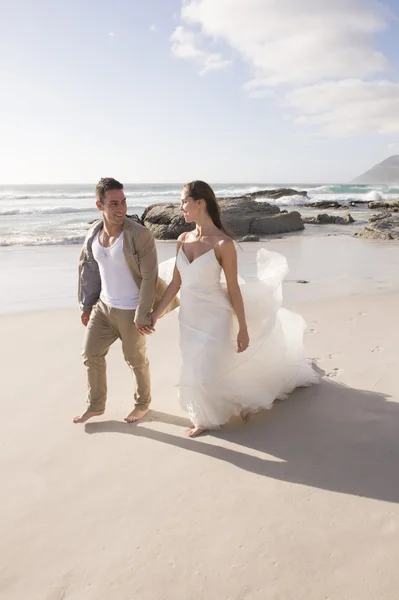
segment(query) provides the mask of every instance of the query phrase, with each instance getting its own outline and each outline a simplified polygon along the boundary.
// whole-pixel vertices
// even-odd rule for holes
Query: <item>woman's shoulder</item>
[[[180,234],[177,239],[177,245],[180,247],[182,245],[187,241],[189,241],[189,236],[187,235],[191,233],[189,232],[184,232]]]
[[[226,260],[232,259],[233,261],[233,257],[236,253],[235,245],[233,239],[226,234],[222,233],[217,241],[214,247],[215,253],[219,261],[220,262]]]
[[[178,242],[183,243],[186,241],[186,237],[188,232],[184,232],[180,234],[177,239]]]
[[[217,236],[215,247],[217,247],[221,249],[232,250],[230,249],[235,248],[235,244],[233,239],[229,236],[223,232],[221,232],[220,236]]]

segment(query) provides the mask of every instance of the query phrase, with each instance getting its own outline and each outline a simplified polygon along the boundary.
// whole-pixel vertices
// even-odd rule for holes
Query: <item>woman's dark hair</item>
[[[206,204],[207,211],[215,226],[226,234],[230,236],[230,234],[226,229],[222,222],[220,209],[214,192],[210,186],[204,181],[196,180],[184,185],[184,190],[187,194],[190,197],[197,201],[203,199]]]

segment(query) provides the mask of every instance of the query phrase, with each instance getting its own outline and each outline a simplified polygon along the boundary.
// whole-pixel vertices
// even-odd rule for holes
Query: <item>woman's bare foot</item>
[[[201,427],[193,427],[186,432],[186,436],[189,437],[196,437],[200,435],[206,431],[206,429]]]
[[[244,423],[248,423],[251,419],[261,412],[261,409],[256,409],[252,411],[244,410],[242,410],[240,414],[241,418]]]
[[[125,422],[130,423],[134,423],[138,422],[143,419],[143,418],[149,411],[149,409],[145,409],[143,410],[138,408],[134,408],[132,412],[127,415],[124,419]]]
[[[104,410],[100,411],[91,411],[87,410],[80,416],[74,417],[73,421],[75,424],[84,423],[90,419],[94,417],[97,417],[103,415],[105,411]]]

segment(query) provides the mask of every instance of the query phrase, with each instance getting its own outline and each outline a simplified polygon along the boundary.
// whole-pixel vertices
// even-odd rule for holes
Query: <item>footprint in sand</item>
[[[341,352],[338,352],[334,354],[329,354],[328,357],[328,359],[334,359],[336,358],[342,354]]]
[[[309,329],[306,333],[306,334],[311,335],[313,335],[317,333],[317,330],[315,329]]]
[[[352,322],[356,321],[359,317],[364,317],[369,315],[369,313],[367,312],[361,312],[359,313],[354,317],[349,320]]]
[[[334,378],[341,374],[342,370],[338,368],[334,368],[333,371],[326,373],[326,377],[330,378]]]
[[[372,353],[381,352],[383,351],[383,348],[379,346],[376,346],[372,351]]]

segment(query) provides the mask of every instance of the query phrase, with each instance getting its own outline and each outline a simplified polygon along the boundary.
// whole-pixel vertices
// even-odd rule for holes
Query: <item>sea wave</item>
[[[310,200],[302,195],[292,195],[290,196],[283,196],[277,199],[274,199],[267,196],[257,197],[256,200],[258,202],[263,202],[279,206],[302,206]]]
[[[33,200],[69,200],[90,199],[95,200],[95,194],[91,192],[92,193],[48,193],[36,194],[0,193],[0,201],[10,201]],[[181,193],[177,190],[159,190],[133,191],[125,190],[126,197],[129,198],[166,197],[174,196],[178,197]]]
[[[64,206],[60,206],[56,207],[48,207],[44,208],[38,207],[32,207],[9,209],[11,208],[4,209],[0,209],[0,215],[4,216],[25,215],[46,215],[59,214],[80,213],[89,212],[94,209],[91,206],[90,208],[86,207],[79,208]]]
[[[71,193],[55,193],[29,194],[7,193],[2,193],[0,196],[0,201],[4,200],[8,201],[17,200],[49,200],[72,199],[86,199],[95,198],[95,195],[92,193],[79,193],[75,194]]]
[[[64,235],[49,237],[35,237],[27,235],[27,236],[22,235],[0,238],[0,247],[19,246],[43,246],[66,245],[75,245],[83,243],[85,236],[84,234],[82,235]]]
[[[95,206],[85,207],[56,206],[58,207],[28,207],[12,208],[0,209],[0,216],[14,216],[18,215],[27,216],[53,215],[72,214],[92,213],[94,214],[97,212]],[[146,207],[138,205],[132,205],[128,210],[129,213],[134,212],[143,212]]]

